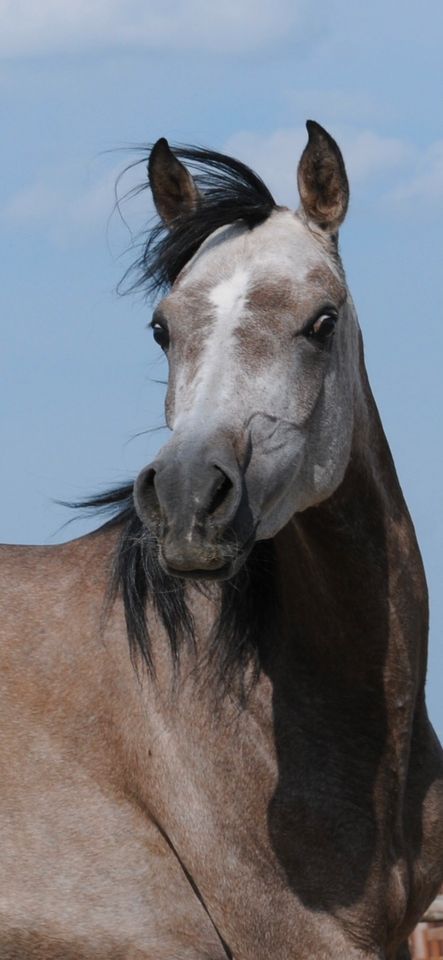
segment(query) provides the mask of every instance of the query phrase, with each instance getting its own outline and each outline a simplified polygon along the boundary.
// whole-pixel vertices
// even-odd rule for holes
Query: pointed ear
[[[179,216],[192,210],[198,202],[199,193],[193,179],[187,169],[173,154],[165,138],[161,138],[156,142],[151,151],[148,166],[148,174],[154,200],[158,213],[167,225],[171,225]]]
[[[301,158],[298,169],[298,184],[302,207],[307,218],[323,229],[333,232],[340,226],[346,214],[349,198],[349,186],[342,154],[334,139],[316,122],[308,120],[306,124],[309,139]]]

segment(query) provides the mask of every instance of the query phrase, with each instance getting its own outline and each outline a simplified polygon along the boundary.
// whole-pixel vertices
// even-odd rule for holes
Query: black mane
[[[200,583],[191,587],[188,582],[167,575],[159,563],[157,543],[137,516],[133,501],[133,487],[131,483],[74,505],[112,516],[108,524],[121,528],[110,589],[111,602],[119,593],[123,598],[131,656],[136,663],[141,656],[151,673],[154,668],[147,610],[149,603],[153,605],[167,633],[173,659],[177,664],[182,644],[195,642],[194,623],[187,604],[187,592],[191,588],[218,594],[216,615],[209,646],[209,661],[216,660],[218,677],[225,689],[237,667],[243,667],[252,661],[256,667],[264,655],[263,638],[270,635],[274,622],[273,548],[271,543],[257,543],[241,570],[235,577],[218,585]],[[144,241],[141,254],[123,278],[135,277],[128,289],[140,287],[149,295],[171,285],[202,243],[218,228],[240,220],[252,228],[265,220],[276,206],[274,199],[262,180],[243,163],[219,153],[194,147],[175,147],[174,154],[196,170],[195,179],[201,198],[196,208],[175,221],[172,230],[157,220]],[[133,195],[148,187],[147,183],[129,194]]]
[[[142,246],[142,252],[123,277],[123,284],[132,277],[128,290],[141,288],[148,294],[156,293],[170,286],[204,241],[217,229],[240,220],[252,228],[265,220],[276,207],[274,198],[260,177],[245,164],[221,153],[191,146],[173,146],[173,152],[177,158],[186,162],[194,172],[194,179],[200,193],[200,199],[196,208],[177,219],[170,230],[160,219],[155,222]],[[132,191],[130,195],[150,187],[147,180],[142,187]]]
[[[219,683],[224,690],[229,686],[235,672],[239,668],[240,691],[244,692],[242,684],[243,668],[252,663],[255,672],[266,657],[276,620],[275,613],[274,554],[272,541],[257,542],[240,572],[231,579],[217,584],[191,583],[166,574],[158,561],[158,548],[153,537],[137,516],[133,501],[133,484],[126,484],[86,501],[72,505],[112,516],[104,527],[120,527],[120,534],[115,555],[108,601],[113,603],[118,594],[123,598],[130,651],[134,664],[138,664],[140,656],[151,673],[155,673],[147,607],[152,604],[167,633],[173,660],[177,666],[181,648],[184,643],[195,645],[194,621],[187,605],[187,592],[191,588],[209,592],[215,597],[217,610],[208,648],[208,663],[214,665]]]

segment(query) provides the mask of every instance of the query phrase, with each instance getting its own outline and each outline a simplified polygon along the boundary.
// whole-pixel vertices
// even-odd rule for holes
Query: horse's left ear
[[[308,120],[306,124],[309,139],[301,158],[298,169],[298,185],[303,209],[307,218],[323,229],[335,232],[342,222],[347,210],[349,198],[349,185],[342,155],[337,144],[327,131],[314,121]]]
[[[148,166],[148,174],[154,200],[158,213],[167,225],[172,226],[174,221],[182,215],[192,210],[198,202],[199,193],[192,177],[186,168],[173,154],[166,139],[162,138],[156,142],[151,151]]]

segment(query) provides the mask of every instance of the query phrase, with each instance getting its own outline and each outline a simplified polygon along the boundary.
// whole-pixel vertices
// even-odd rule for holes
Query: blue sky
[[[342,146],[351,182],[351,208],[341,234],[342,255],[364,333],[369,374],[423,552],[431,594],[431,650],[428,692],[431,717],[443,737],[441,559],[443,535],[442,377],[442,303],[443,131],[441,117],[443,8],[440,0],[398,6],[398,0],[351,5],[350,0],[228,0],[216,5],[198,0],[25,0],[15,4],[0,0],[0,105],[2,124],[0,199],[2,253],[1,448],[3,452],[1,535],[6,542],[55,542],[73,535],[74,528],[61,528],[69,514],[53,500],[78,498],[133,475],[151,459],[166,434],[144,432],[162,424],[163,387],[152,381],[166,378],[165,365],[145,328],[151,312],[140,297],[118,297],[114,290],[129,260],[130,231],[113,211],[115,176],[134,156],[121,148],[166,136],[172,141],[197,143],[227,150],[250,163],[266,179],[279,201],[297,206],[295,169],[305,138],[304,122],[309,116],[326,126]],[[125,206],[125,219],[135,235],[152,213],[147,193]],[[125,181],[128,189],[145,174],[142,167]],[[87,523],[77,522],[75,532],[87,530]]]

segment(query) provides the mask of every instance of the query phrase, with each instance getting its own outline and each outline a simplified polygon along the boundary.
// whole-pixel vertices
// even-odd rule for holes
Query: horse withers
[[[137,282],[163,293],[152,318],[153,335],[169,357],[166,415],[172,436],[135,482],[90,502],[112,516],[96,533],[57,547],[2,547],[0,957],[5,960],[392,960],[407,956],[406,939],[443,880],[443,759],[424,707],[428,595],[415,535],[366,376],[360,332],[338,251],[337,231],[347,211],[349,182],[337,143],[317,123],[307,122],[309,138],[297,169],[301,205],[295,213],[279,205],[252,170],[225,155],[190,148],[172,151],[162,138],[149,153],[149,180],[159,217],[137,264]]]

